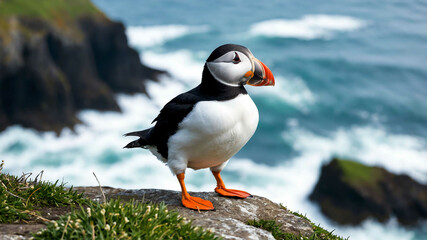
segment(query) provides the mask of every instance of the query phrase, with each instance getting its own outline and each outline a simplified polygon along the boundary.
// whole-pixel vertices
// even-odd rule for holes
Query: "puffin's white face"
[[[254,57],[250,50],[243,46],[232,44],[226,44],[219,47],[213,51],[207,60],[206,65],[209,71],[216,81],[228,86],[237,87],[242,86],[246,84],[254,86],[264,86],[275,85],[274,76],[266,65]]]
[[[216,80],[226,85],[231,86],[240,86],[247,82],[251,78],[253,77],[254,68],[254,64],[252,59],[251,59],[245,54],[239,51],[231,51],[226,53],[218,58],[210,62],[207,62],[207,66],[209,70]]]

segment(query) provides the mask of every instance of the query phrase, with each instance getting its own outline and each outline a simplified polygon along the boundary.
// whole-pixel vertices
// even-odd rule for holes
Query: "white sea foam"
[[[310,40],[319,38],[326,39],[331,38],[335,32],[347,32],[356,30],[366,25],[365,21],[353,17],[336,15],[306,15],[299,19],[274,19],[260,22],[252,25],[249,31],[254,35],[260,35],[270,37],[295,38],[306,40]]]
[[[124,113],[98,113],[94,111],[84,111],[79,114],[85,125],[76,126],[76,134],[64,129],[61,137],[57,137],[52,133],[44,133],[38,134],[31,130],[21,128],[17,126],[9,128],[0,135],[0,152],[2,152],[2,158],[6,160],[5,169],[14,174],[19,174],[23,172],[36,172],[44,169],[46,179],[54,180],[63,178],[67,182],[74,185],[90,185],[92,179],[90,175],[92,170],[101,173],[115,172],[117,177],[127,175],[120,171],[124,167],[117,167],[118,164],[126,162],[128,158],[132,159],[133,155],[138,153],[124,150],[121,148],[132,139],[121,137],[124,133],[135,130],[142,129],[149,126],[149,124],[156,115],[159,109],[156,105],[151,104],[150,100],[145,96],[139,95],[133,97],[120,95],[118,99]],[[10,150],[12,145],[22,145],[23,150],[19,151]],[[114,178],[102,183],[107,184],[115,182],[115,186],[121,182]],[[111,157],[111,166],[103,161]],[[144,155],[141,159],[141,165],[144,161]],[[156,162],[151,159],[147,162]]]
[[[394,218],[385,223],[380,223],[376,221],[372,220],[368,220],[362,223],[361,226],[353,227],[344,227],[340,226],[338,230],[334,232],[339,234],[342,236],[350,236],[349,239],[353,239],[358,240],[358,239],[365,240],[387,239],[394,240],[405,240],[414,239],[414,233],[402,227],[398,223]]]
[[[315,103],[315,95],[313,94],[305,83],[304,80],[298,77],[289,77],[275,76],[276,84],[274,87],[251,87],[249,86],[246,88],[250,94],[255,95],[270,96],[270,98],[275,98],[287,104],[295,107],[304,112],[308,111],[309,107]]]
[[[340,129],[332,133],[328,136],[319,136],[305,130],[297,128],[283,134],[284,138],[292,145],[294,149],[306,155],[311,154],[317,155],[320,161],[328,160],[333,155],[351,158],[362,162],[368,165],[375,165],[383,167],[392,172],[399,174],[404,173],[408,174],[420,182],[427,183],[427,142],[423,139],[414,136],[399,134],[391,134],[380,128],[355,126],[347,129]]]
[[[141,56],[142,61],[148,65],[155,68],[167,70],[171,75],[175,81],[179,81],[183,86],[194,86],[200,83],[204,64],[204,59],[199,57],[200,53],[196,54],[188,50],[180,50],[175,52],[163,53],[158,53],[151,51],[145,51]]]
[[[197,26],[175,25],[159,25],[157,26],[133,26],[127,27],[126,32],[129,42],[132,46],[144,48],[163,44],[168,41],[182,37],[189,34],[202,33],[207,31],[210,29],[206,26]]]

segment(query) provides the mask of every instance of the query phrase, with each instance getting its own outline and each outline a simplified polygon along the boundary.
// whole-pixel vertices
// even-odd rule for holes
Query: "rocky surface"
[[[118,198],[125,200],[135,199],[138,200],[158,203],[163,202],[168,205],[168,209],[178,211],[180,215],[192,221],[193,225],[209,229],[225,239],[243,240],[252,239],[256,240],[261,239],[274,239],[270,232],[262,229],[247,225],[248,220],[274,220],[281,225],[282,231],[293,234],[297,236],[310,236],[314,233],[311,223],[304,219],[294,215],[279,205],[263,197],[256,196],[245,199],[228,198],[219,196],[216,192],[198,192],[189,194],[212,201],[216,209],[215,211],[204,211],[200,212],[184,208],[180,203],[181,193],[176,191],[153,189],[129,190],[106,187],[102,187],[103,191],[107,199]],[[39,231],[46,227],[41,220],[28,223],[8,224],[0,224],[0,239],[30,239],[31,233]],[[73,188],[79,192],[84,192],[86,197],[95,201],[103,202],[103,197],[99,187],[78,187]],[[52,220],[56,220],[60,216],[70,212],[70,207],[64,208],[48,208],[40,210],[43,217]]]
[[[4,16],[0,15],[0,132],[11,125],[17,124],[41,131],[54,131],[59,133],[63,127],[72,127],[79,122],[75,114],[80,110],[89,108],[104,111],[121,111],[114,97],[114,93],[145,93],[144,80],[158,80],[158,75],[164,73],[141,64],[138,53],[128,46],[123,24],[109,20],[104,14],[99,11],[88,1],[79,1],[75,3],[71,1],[60,4],[80,4],[79,8],[87,7],[93,10],[87,13],[69,15],[65,12],[61,15],[56,14],[50,19],[31,15],[25,16],[9,14]],[[0,2],[2,8],[8,8],[8,2]],[[22,5],[22,12],[31,11]],[[57,9],[48,9],[49,13]],[[64,10],[69,6],[63,5]]]
[[[9,240],[26,239],[30,239],[32,233],[36,232],[44,228],[45,228],[45,224],[0,224],[0,240]]]
[[[40,219],[34,218],[27,221],[18,223],[8,224],[0,224],[0,240],[13,239],[27,239],[31,238],[32,233],[34,233],[46,228],[45,222]],[[72,211],[70,206],[66,206],[64,207],[45,207],[37,210],[40,214],[40,216],[46,219],[52,220],[56,220],[60,218],[60,216],[64,215]]]
[[[333,159],[330,163],[322,167],[321,176],[309,198],[319,204],[323,213],[333,220],[341,224],[359,224],[364,220],[368,218],[374,218],[382,222],[387,221],[391,216],[395,216],[401,224],[406,225],[416,224],[420,220],[427,219],[427,185],[423,185],[415,181],[407,175],[397,175],[389,172],[382,168],[376,167],[370,167],[354,162],[337,159]]]
[[[251,198],[244,199],[228,198],[220,196],[216,193],[212,192],[197,192],[189,194],[211,201],[216,209],[215,211],[204,211],[200,212],[184,208],[181,204],[181,193],[176,191],[152,189],[128,190],[109,188],[102,188],[107,198],[135,199],[159,203],[160,202],[167,204],[169,209],[178,211],[182,216],[192,220],[194,225],[203,227],[211,230],[226,239],[274,239],[270,232],[248,225],[246,221],[254,219],[258,220],[262,219],[273,220],[282,225],[281,229],[285,232],[291,233],[296,235],[309,236],[313,234],[313,230],[311,224],[306,220],[296,216],[284,209],[278,204],[274,203],[263,197],[255,196]],[[87,196],[93,200],[102,201],[102,195],[98,187],[74,188],[80,191],[84,191]]]

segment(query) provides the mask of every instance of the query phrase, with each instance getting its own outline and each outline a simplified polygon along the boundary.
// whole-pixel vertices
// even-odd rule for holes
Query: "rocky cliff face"
[[[321,209],[324,214],[335,221],[342,224],[358,224],[369,217],[374,218],[382,222],[388,220],[391,216],[395,216],[401,224],[406,225],[416,224],[419,220],[427,219],[427,186],[417,183],[413,179],[406,175],[396,175],[389,172],[382,168],[376,167],[370,167],[354,162],[337,159],[333,159],[330,163],[322,167],[321,175],[310,197],[310,199],[320,204]]]
[[[80,110],[88,109],[120,111],[114,97],[114,93],[145,93],[144,81],[150,79],[155,81],[162,72],[145,66],[141,63],[137,52],[128,46],[123,24],[109,20],[99,11],[94,13],[68,17],[57,16],[54,21],[32,16],[9,15],[0,19],[0,132],[11,125],[17,124],[42,131],[54,131],[59,133],[63,127],[70,127],[79,122],[75,114]]]

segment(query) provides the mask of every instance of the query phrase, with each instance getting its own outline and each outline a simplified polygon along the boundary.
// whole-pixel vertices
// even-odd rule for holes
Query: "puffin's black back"
[[[165,105],[157,117],[152,121],[157,123],[154,127],[142,131],[126,134],[126,136],[138,136],[141,138],[130,143],[126,146],[127,148],[138,147],[143,147],[149,145],[156,146],[159,153],[166,159],[168,159],[168,147],[167,145],[169,137],[173,135],[177,132],[179,123],[192,111],[196,103],[203,101],[225,101],[233,99],[241,94],[247,94],[247,92],[243,86],[233,87],[224,85],[215,80],[205,64],[202,76],[202,83],[190,91],[180,94]],[[215,50],[208,59],[215,53]]]

